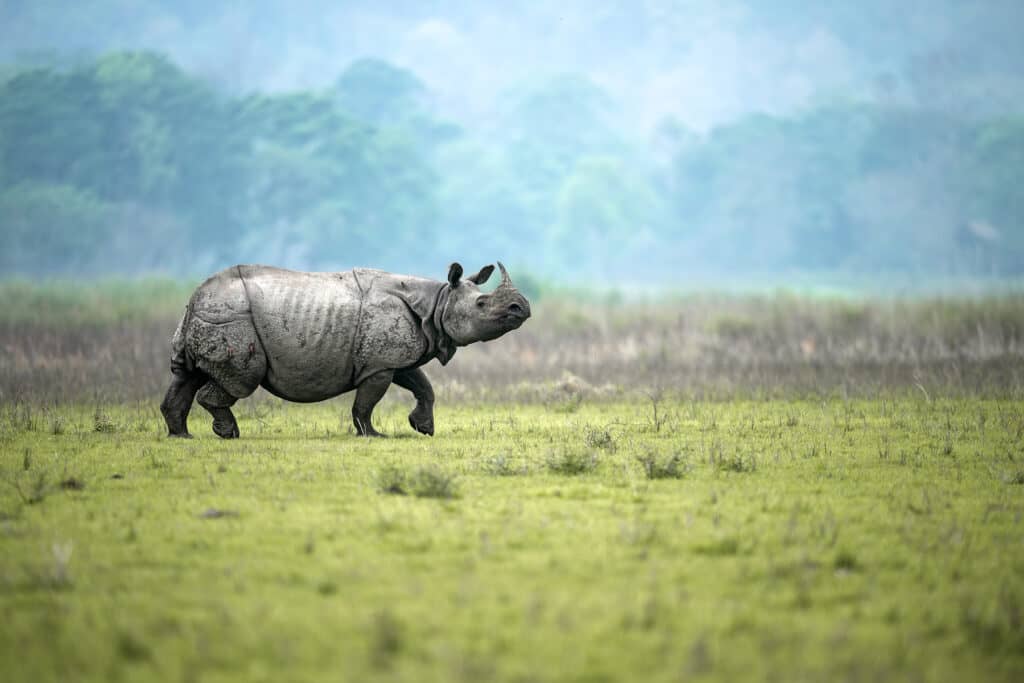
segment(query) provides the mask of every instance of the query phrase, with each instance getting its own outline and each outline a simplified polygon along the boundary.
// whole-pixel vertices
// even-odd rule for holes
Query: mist
[[[0,16],[0,275],[72,278],[155,273],[193,277],[236,262],[262,262],[303,269],[341,270],[358,264],[437,277],[456,259],[475,269],[498,258],[539,282],[678,287],[754,282],[926,283],[961,278],[1012,281],[1024,271],[1024,202],[1018,188],[1024,169],[1024,46],[1015,34],[1024,22],[1024,8],[1017,2],[840,3],[666,2],[467,3],[463,2],[309,2],[161,2],[5,3]]]

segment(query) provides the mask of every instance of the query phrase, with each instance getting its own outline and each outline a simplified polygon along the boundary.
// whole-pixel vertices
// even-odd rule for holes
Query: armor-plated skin
[[[188,436],[187,417],[194,396],[214,417],[213,431],[225,439],[240,435],[230,407],[237,399],[247,397],[259,386],[284,399],[301,402],[320,401],[357,389],[352,416],[359,435],[378,435],[371,423],[372,410],[392,382],[412,391],[418,402],[408,419],[415,430],[433,435],[433,391],[420,366],[436,357],[446,365],[458,346],[495,338],[519,326],[530,316],[529,303],[515,288],[501,263],[502,284],[490,294],[479,293],[478,285],[486,281],[493,270],[493,265],[464,280],[460,264],[452,264],[447,283],[364,268],[338,273],[306,273],[265,266],[234,266],[209,277],[194,293],[173,337],[171,367],[174,378],[161,407],[171,436]]]

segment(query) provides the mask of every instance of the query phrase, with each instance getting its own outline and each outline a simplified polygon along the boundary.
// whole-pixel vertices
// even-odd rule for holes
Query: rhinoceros
[[[214,274],[194,291],[170,344],[172,382],[160,407],[171,436],[188,437],[187,418],[194,398],[213,416],[213,431],[222,438],[238,438],[239,428],[230,407],[260,386],[279,397],[296,402],[317,402],[356,389],[352,415],[357,435],[381,436],[372,426],[372,411],[392,383],[411,391],[417,402],[408,419],[415,431],[433,436],[433,387],[420,367],[434,358],[447,365],[458,347],[494,339],[521,326],[530,316],[530,304],[514,285],[500,261],[501,283],[491,294],[479,291],[495,269],[491,264],[465,279],[461,264],[451,264],[446,282],[361,268],[343,272],[300,272],[262,265],[237,265]]]

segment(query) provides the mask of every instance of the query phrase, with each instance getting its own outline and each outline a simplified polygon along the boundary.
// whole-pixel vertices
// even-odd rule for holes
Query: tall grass
[[[4,302],[0,310],[0,325],[34,325],[50,327],[98,327],[118,323],[163,320],[180,314],[196,283],[165,278],[134,279],[111,279],[85,283],[58,280],[42,282],[15,280],[0,282],[0,301]]]
[[[426,367],[442,400],[509,400],[546,403],[555,411],[572,412],[582,401],[634,392],[643,398],[664,392],[702,397],[844,395],[870,396],[887,390],[937,395],[1022,396],[1024,385],[1024,294],[1004,293],[974,297],[860,298],[815,295],[694,293],[661,298],[581,296],[549,287],[535,304],[533,317],[524,327],[496,341],[466,347],[443,369],[432,363]],[[161,393],[167,380],[170,337],[194,284],[156,279],[137,281],[104,281],[87,284],[9,282],[0,284],[0,399],[71,401],[96,398],[112,400],[151,399]]]

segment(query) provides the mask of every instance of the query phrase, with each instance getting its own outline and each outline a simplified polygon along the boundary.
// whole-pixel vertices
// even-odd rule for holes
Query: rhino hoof
[[[189,439],[193,438],[191,434],[187,432],[169,432],[168,435],[169,438],[174,438]]]
[[[215,421],[213,425],[213,431],[222,438],[229,439],[238,438],[240,434],[237,423],[222,423]]]
[[[410,414],[409,419],[410,426],[416,431],[422,434],[430,436],[434,436],[434,426],[432,420],[428,421],[423,421],[421,422],[414,419],[414,417]]]

